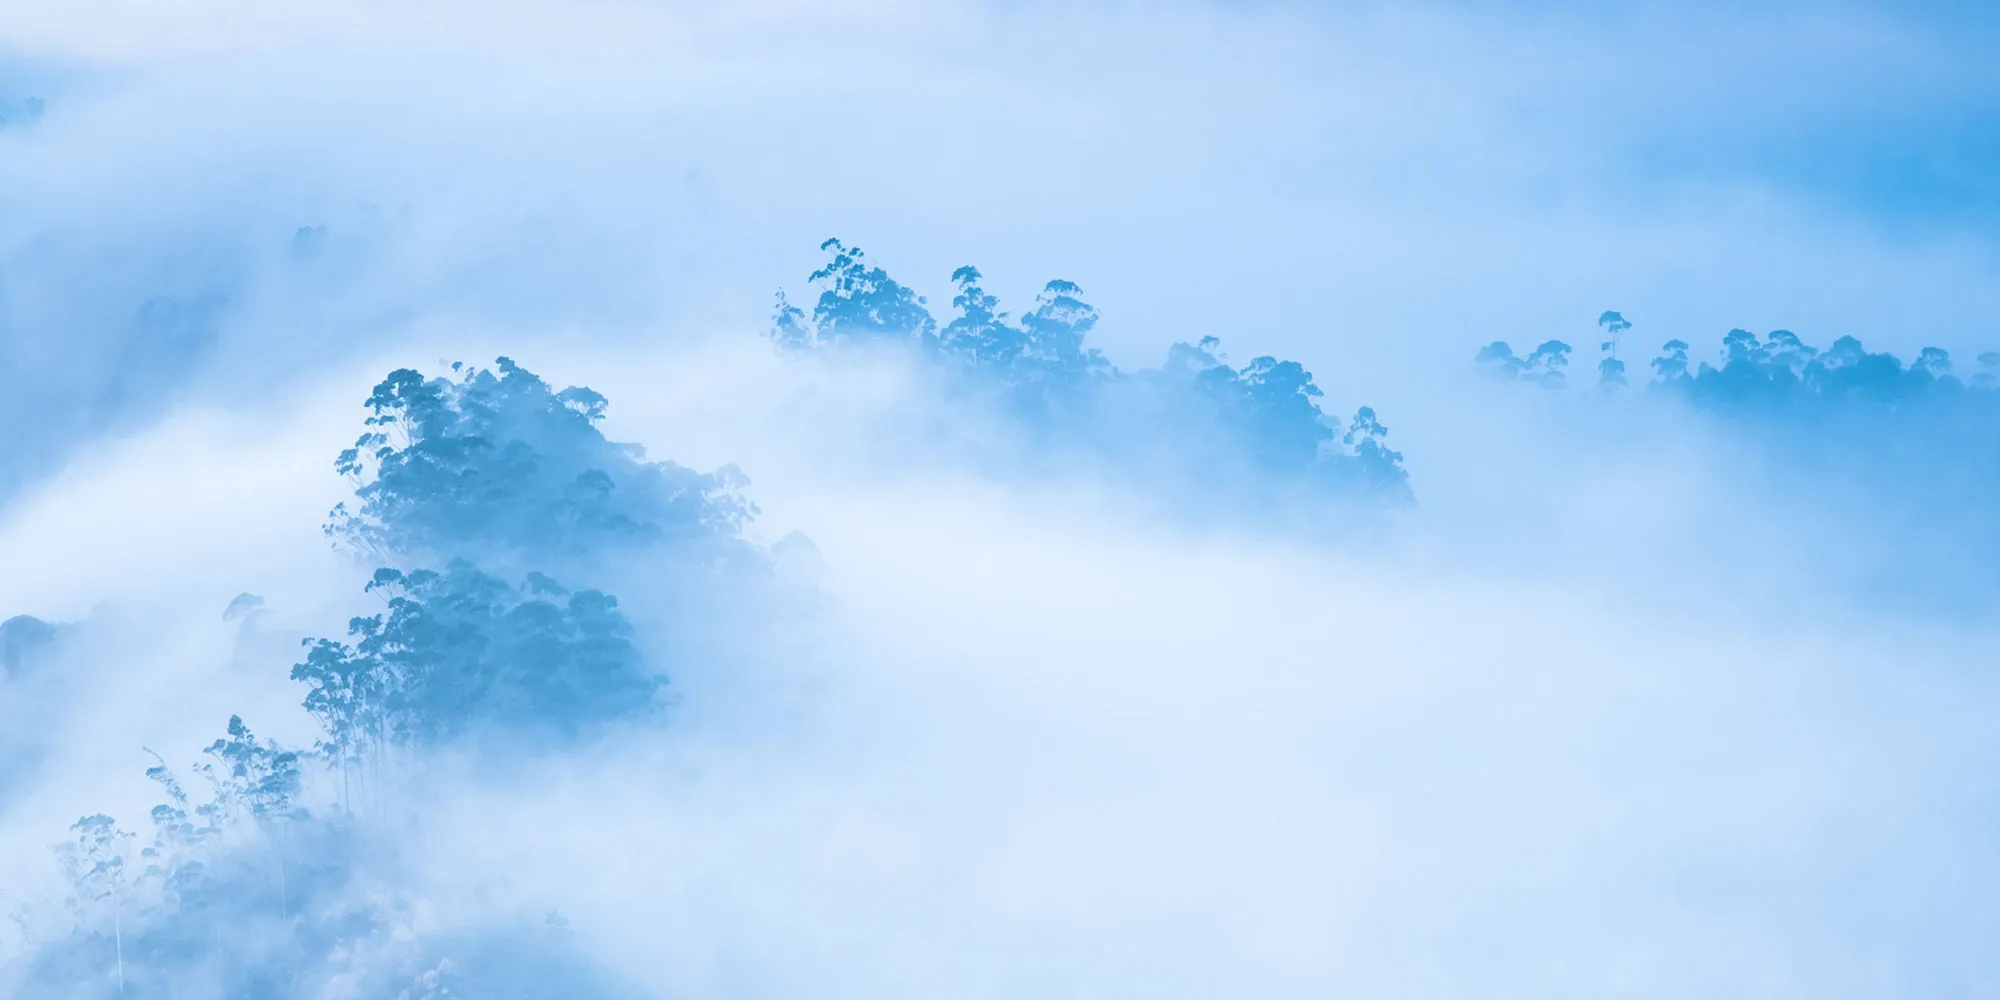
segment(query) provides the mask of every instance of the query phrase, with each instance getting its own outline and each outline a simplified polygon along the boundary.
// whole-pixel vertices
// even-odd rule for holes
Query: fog
[[[1992,845],[1997,447],[1991,351],[1993,191],[1978,169],[1996,97],[1983,15],[1862,6],[751,4],[198,3],[30,6],[0,15],[0,612],[8,621],[0,690],[0,994],[25,997],[1304,996],[1954,996],[1989,981],[2000,857]],[[325,638],[351,663],[396,664],[403,730],[342,701],[306,641]],[[1575,346],[1567,378],[1473,362],[1490,341],[1528,352],[1553,337]],[[133,835],[71,872],[55,850],[101,812]],[[966,309],[968,263],[1012,319],[948,328]],[[1859,380],[1842,335],[1901,358],[1890,383]],[[1067,352],[991,362],[992,343],[1047,332]],[[922,336],[886,320],[905,285],[937,322]],[[423,692],[463,658],[483,671],[448,705]],[[157,763],[188,789],[184,830],[169,830]],[[1678,338],[1704,368],[1677,382],[1654,345]],[[1293,391],[1264,357],[1301,363],[1323,395]],[[772,314],[776,290],[807,311],[796,344]],[[1598,356],[1623,358],[1631,386],[1598,388]],[[271,743],[218,741],[233,715]],[[492,579],[407,575],[464,563]],[[1783,328],[1822,352],[1785,361]],[[1911,359],[1948,348],[1951,375]],[[1717,349],[1736,326],[1769,339]]]

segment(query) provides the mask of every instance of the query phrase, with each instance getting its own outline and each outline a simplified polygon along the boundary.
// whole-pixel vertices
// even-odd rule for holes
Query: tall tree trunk
[[[274,830],[273,843],[276,856],[280,899],[281,918],[288,919],[289,913],[287,893],[286,868],[282,845],[278,840]]]
[[[113,895],[114,905],[114,941],[118,994],[122,997],[125,992],[125,981],[122,957],[122,908],[119,896],[114,889]]]

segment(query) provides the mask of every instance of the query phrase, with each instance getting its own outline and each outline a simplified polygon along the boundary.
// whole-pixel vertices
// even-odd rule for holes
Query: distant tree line
[[[1774,330],[1763,336],[1744,329],[1732,329],[1721,338],[1720,348],[1711,359],[1693,359],[1689,342],[1677,338],[1666,341],[1651,361],[1648,388],[1676,393],[1692,402],[1714,407],[1773,408],[1844,401],[1876,404],[1948,397],[1963,391],[2000,389],[2000,352],[1986,351],[1976,356],[1976,367],[1961,381],[1946,349],[1926,346],[1907,364],[1891,353],[1870,351],[1854,336],[1840,336],[1822,351],[1788,330]],[[1499,379],[1524,381],[1550,388],[1567,387],[1571,345],[1551,338],[1521,357],[1505,341],[1494,341],[1475,353],[1475,365]],[[1622,336],[1633,327],[1619,312],[1604,312],[1597,321],[1608,337],[1599,343],[1596,386],[1607,391],[1629,387],[1626,364],[1618,356]]]
[[[1166,362],[1156,369],[1123,372],[1087,342],[1101,317],[1072,280],[1049,280],[1028,311],[1015,318],[983,285],[981,271],[967,265],[953,271],[952,316],[940,325],[921,296],[872,263],[861,250],[830,239],[821,246],[828,260],[808,277],[819,291],[808,312],[780,291],[771,336],[783,349],[802,352],[856,345],[894,344],[910,347],[957,385],[990,392],[1007,416],[1059,446],[1080,448],[1097,462],[1116,465],[1144,452],[1153,468],[1171,464],[1211,489],[1233,483],[1250,492],[1275,485],[1304,487],[1325,497],[1399,503],[1412,497],[1401,454],[1386,446],[1388,430],[1372,407],[1358,407],[1350,418],[1336,420],[1323,411],[1324,394],[1301,364],[1260,355],[1239,368],[1225,362],[1217,337],[1171,345]]]

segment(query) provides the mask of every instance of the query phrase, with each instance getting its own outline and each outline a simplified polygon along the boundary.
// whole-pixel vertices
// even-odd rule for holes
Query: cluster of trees
[[[335,461],[338,471],[354,483],[359,508],[336,507],[326,528],[329,536],[367,556],[403,555],[437,560],[458,557],[498,559],[515,566],[577,563],[610,550],[663,547],[704,549],[713,554],[741,551],[738,531],[756,511],[740,494],[746,481],[732,466],[705,475],[670,462],[648,462],[637,446],[609,441],[598,428],[608,403],[589,388],[555,389],[503,356],[492,370],[453,364],[451,377],[426,378],[412,369],[393,371],[367,399],[366,432]]]
[[[413,902],[397,886],[394,830],[421,789],[426,762],[492,763],[561,750],[657,721],[667,697],[666,649],[682,655],[700,641],[657,606],[728,590],[810,543],[790,538],[768,553],[741,537],[755,510],[734,467],[702,474],[607,438],[600,429],[609,401],[587,387],[556,388],[503,356],[490,368],[457,364],[434,376],[405,368],[389,373],[366,399],[362,433],[333,462],[355,493],[322,526],[331,542],[370,570],[363,597],[378,609],[352,618],[340,636],[307,637],[289,672],[320,732],[310,746],[280,746],[235,716],[189,772],[156,757],[147,774],[162,794],[145,835],[101,813],[78,820],[57,852],[70,882],[75,930],[0,975],[72,996],[305,996],[339,980],[353,996],[404,998],[491,995],[503,985],[556,975],[562,995],[603,998],[624,992],[578,961],[559,922],[441,939],[403,934]],[[1099,317],[1073,282],[1051,281],[1028,314],[1010,317],[969,266],[953,274],[955,315],[940,327],[921,298],[841,243],[829,240],[811,315],[780,299],[774,337],[799,352],[880,341],[916,349],[955,392],[979,395],[1044,443],[1068,444],[1105,463],[1170,465],[1206,489],[1223,479],[1250,493],[1300,486],[1316,497],[1408,498],[1408,479],[1373,409],[1336,423],[1322,409],[1323,393],[1301,364],[1262,356],[1235,367],[1212,338],[1174,345],[1159,369],[1122,373],[1086,342]],[[0,624],[0,668],[21,672],[59,640],[63,628],[24,618]],[[647,580],[646,611],[636,618],[614,594]],[[235,621],[263,615],[262,599],[243,594],[224,615]]]
[[[556,574],[594,584],[622,559],[678,560],[693,573],[762,558],[739,534],[753,512],[735,470],[702,475],[605,438],[598,427],[608,402],[588,388],[559,390],[503,357],[494,370],[454,365],[448,377],[393,371],[368,398],[365,432],[335,463],[356,485],[357,504],[335,508],[325,529],[340,547],[377,565],[365,589],[385,610],[352,619],[343,638],[309,638],[290,676],[305,687],[303,705],[324,730],[314,747],[290,748],[257,737],[240,717],[206,751],[192,787],[161,760],[146,773],[164,792],[145,842],[105,814],[84,817],[57,850],[72,886],[77,932],[37,953],[25,975],[36,984],[61,984],[76,996],[304,996],[337,978],[361,985],[361,996],[441,996],[561,969],[567,996],[610,996],[618,991],[579,965],[558,928],[508,929],[504,947],[486,938],[409,942],[388,931],[403,922],[388,828],[398,790],[419,776],[426,756],[447,748],[462,759],[495,760],[567,747],[657,714],[668,678],[646,654],[617,598],[595,585],[565,586]],[[46,641],[47,625],[8,623],[8,655]],[[229,608],[231,617],[257,614],[263,602],[246,594]]]
[[[1701,359],[1685,340],[1669,339],[1651,361],[1643,391],[1630,391],[1617,348],[1630,325],[1619,313],[1604,313],[1596,398],[1606,405],[1669,400],[1699,415],[1728,475],[1749,491],[1764,491],[1780,505],[1807,495],[1812,517],[1787,518],[1784,529],[1813,551],[1829,553],[1850,585],[1876,604],[1890,604],[1926,614],[1977,610],[2000,590],[2000,521],[1991,516],[1991,499],[2000,488],[2000,352],[1980,352],[1966,371],[1941,347],[1923,347],[1909,362],[1844,335],[1821,348],[1788,330],[1727,332],[1712,355]],[[1521,358],[1503,341],[1477,351],[1475,365],[1499,379],[1554,388],[1564,386],[1570,346],[1552,339]]]
[[[809,276],[819,291],[809,313],[780,293],[771,336],[782,348],[798,351],[872,344],[908,345],[952,380],[954,388],[993,396],[1007,415],[1039,435],[1038,444],[1079,447],[1102,465],[1144,464],[1155,473],[1167,458],[1185,480],[1215,490],[1232,484],[1248,492],[1300,485],[1324,495],[1404,502],[1412,495],[1401,455],[1386,445],[1387,429],[1372,408],[1360,407],[1349,420],[1331,420],[1322,408],[1323,392],[1301,364],[1263,355],[1238,368],[1226,362],[1217,338],[1173,345],[1159,369],[1120,371],[1086,340],[1101,318],[1075,282],[1048,281],[1028,312],[1013,318],[982,285],[983,274],[969,265],[952,272],[954,316],[940,326],[922,297],[871,262],[860,249],[830,239],[822,245],[828,261]]]
[[[560,744],[651,711],[664,678],[640,656],[619,600],[595,584],[629,561],[675,562],[691,572],[757,562],[762,554],[740,537],[755,508],[741,495],[744,479],[733,467],[704,475],[671,462],[649,462],[638,446],[611,442],[599,430],[608,401],[587,387],[557,390],[505,357],[490,370],[454,364],[450,377],[427,378],[407,368],[391,373],[370,395],[364,433],[336,458],[336,469],[355,483],[356,507],[336,506],[325,528],[336,543],[378,564],[366,591],[387,603],[385,613],[352,619],[344,639],[314,639],[292,676],[310,687],[306,705],[328,729],[328,759],[359,765],[358,757],[392,746],[430,748],[500,730],[515,748],[531,737]]]
[[[1961,381],[1946,349],[1926,346],[1907,364],[1891,353],[1869,351],[1857,337],[1841,336],[1822,351],[1788,330],[1774,330],[1763,336],[1739,328],[1725,333],[1714,360],[1693,360],[1689,343],[1679,339],[1667,340],[1651,363],[1649,388],[1677,393],[1690,401],[1716,407],[1778,408],[1837,402],[1890,403],[1949,396],[1965,390],[2000,388],[2000,352],[1986,351],[1976,357],[1977,368]],[[1476,352],[1474,364],[1497,378],[1530,382],[1553,389],[1568,386],[1566,371],[1573,349],[1563,341],[1550,339],[1523,357],[1504,341],[1495,341]],[[1627,368],[1618,355],[1621,338],[1633,325],[1617,312],[1603,312],[1598,321],[1608,338],[1601,342],[1596,385],[1606,391],[1628,387]]]
[[[193,767],[207,796],[198,799],[163,760],[145,772],[161,788],[165,800],[151,811],[152,837],[134,851],[141,838],[102,813],[79,819],[56,851],[70,884],[78,926],[73,938],[40,954],[33,982],[61,986],[75,996],[285,995],[288,963],[306,966],[301,950],[339,936],[324,903],[347,881],[325,839],[347,832],[341,825],[322,823],[301,803],[305,756],[256,736],[238,716],[230,718],[225,735],[204,750],[206,760]]]
[[[603,721],[638,717],[651,711],[664,680],[647,667],[631,640],[632,627],[611,595],[592,589],[572,592],[538,571],[517,587],[460,559],[440,571],[379,569],[367,589],[388,598],[387,613],[352,619],[346,641],[316,639],[290,676],[310,686],[304,704],[328,733],[321,750],[343,773],[361,772],[390,747],[431,748],[492,732],[517,747],[530,740],[568,743]]]

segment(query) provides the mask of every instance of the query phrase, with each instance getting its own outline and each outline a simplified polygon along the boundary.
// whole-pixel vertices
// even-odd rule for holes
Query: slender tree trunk
[[[122,957],[122,907],[118,894],[114,891],[113,895],[114,905],[114,937],[115,963],[118,994],[122,997],[125,992],[125,981]]]
[[[282,844],[279,839],[279,831],[273,830],[273,844],[277,862],[278,884],[280,899],[281,919],[289,919],[286,873],[286,868]]]

